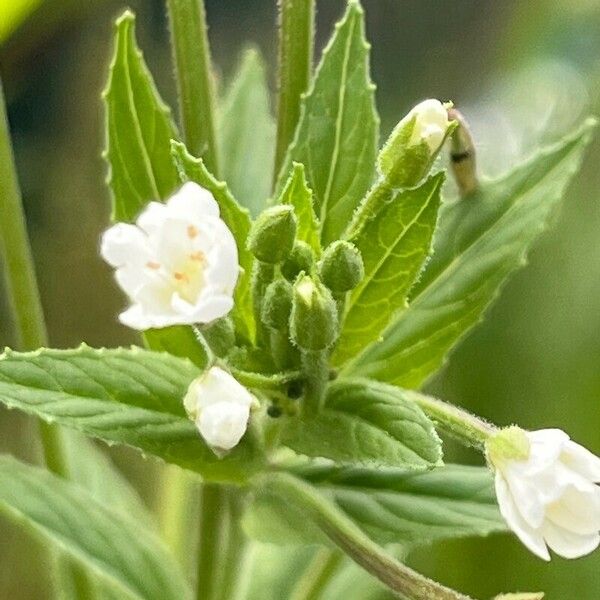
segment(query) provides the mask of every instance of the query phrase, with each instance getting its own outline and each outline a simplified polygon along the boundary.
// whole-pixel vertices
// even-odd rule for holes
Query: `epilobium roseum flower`
[[[184,399],[184,405],[189,417],[193,420],[206,443],[217,452],[230,450],[238,444],[247,429],[251,408],[258,405],[256,398],[230,374],[218,367],[212,367],[191,383]]]
[[[544,560],[550,560],[548,547],[561,556],[567,558],[576,558],[592,552],[600,544],[600,486],[600,459],[583,447],[570,440],[568,435],[559,429],[549,429],[527,432],[517,427],[509,427],[492,436],[486,444],[488,460],[495,471],[495,487],[500,510],[507,523],[528,549]]]
[[[186,184],[165,203],[151,202],[138,217],[135,224],[118,223],[107,230],[102,237],[101,252],[104,259],[116,269],[116,278],[119,285],[132,301],[132,305],[119,316],[121,322],[130,327],[140,330],[165,327],[178,324],[208,323],[226,315],[233,307],[233,294],[239,272],[237,246],[232,233],[219,216],[219,207],[211,193],[192,182]]]

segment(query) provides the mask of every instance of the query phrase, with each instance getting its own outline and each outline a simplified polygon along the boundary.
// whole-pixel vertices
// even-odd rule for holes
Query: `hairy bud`
[[[320,265],[320,275],[323,282],[333,293],[343,293],[351,290],[357,287],[360,282],[364,277],[364,266],[361,254],[354,244],[342,240],[334,242],[328,246],[323,255]]]
[[[267,327],[280,331],[286,330],[289,324],[290,315],[292,307],[293,288],[290,282],[282,278],[279,278],[272,282],[267,288],[264,296],[261,313],[262,321]]]
[[[281,267],[281,274],[289,281],[295,281],[298,275],[303,271],[307,273],[311,271],[314,260],[314,253],[310,245],[305,242],[297,240],[290,254]]]
[[[422,102],[413,108],[397,125],[390,136],[379,156],[379,169],[385,180],[393,187],[401,188],[415,186],[427,174],[443,143],[456,124],[448,119],[447,107],[438,100],[430,99]]]
[[[267,209],[261,213],[253,225],[248,238],[248,247],[257,259],[264,263],[275,264],[281,263],[290,253],[293,247],[297,228],[297,220],[292,206],[286,205],[280,205]]]
[[[309,276],[300,276],[293,288],[293,294],[292,311],[290,321],[290,332],[292,341],[301,349],[311,351],[323,350],[331,346],[336,339],[339,331],[337,310],[335,301],[327,288]]]

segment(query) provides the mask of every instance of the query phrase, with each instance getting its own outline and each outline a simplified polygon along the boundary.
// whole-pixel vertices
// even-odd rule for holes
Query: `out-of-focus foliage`
[[[12,33],[44,0],[6,0],[0,7],[0,44],[9,37]]]
[[[554,140],[588,112],[600,109],[600,4],[595,0],[576,0],[423,2],[419,0],[364,0],[369,38],[375,42],[371,61],[385,133],[413,103],[428,96],[454,100],[469,119],[476,139],[480,168],[486,175],[499,175],[541,142],[530,134],[549,129]],[[0,71],[4,75],[21,179],[52,342],[57,346],[71,346],[83,339],[90,344],[111,346],[132,341],[132,336],[114,320],[122,301],[97,255],[98,232],[108,223],[103,166],[99,156],[103,134],[97,95],[107,73],[99,65],[108,64],[112,19],[126,4],[120,0],[76,0],[54,0],[45,3],[0,48]],[[600,350],[600,170],[600,143],[597,139],[554,227],[530,257],[530,266],[511,281],[487,320],[455,352],[445,372],[430,387],[501,424],[513,421],[535,428],[560,424],[575,438],[599,454]],[[511,537],[459,540],[427,548],[410,559],[429,575],[482,599],[501,589],[545,589],[548,599],[593,598],[600,586],[600,558],[598,554],[575,561],[554,560],[548,565],[534,558]],[[221,82],[228,79],[248,41],[258,44],[273,67],[275,0],[206,0],[211,40]],[[0,598],[38,599],[44,597],[46,564],[29,560],[36,547],[13,529],[3,527],[0,555]],[[133,0],[127,3],[137,11],[140,42],[163,97],[175,106],[162,0]],[[36,450],[32,425],[22,417],[0,412],[0,449],[33,459]],[[142,484],[138,459],[122,452],[113,455],[151,503],[155,500],[151,481]],[[343,0],[320,0],[317,30],[321,41],[342,9]],[[11,330],[0,291],[0,345],[12,343]],[[349,590],[363,584],[364,578],[356,568],[339,573]],[[281,549],[261,550],[257,560],[271,585],[268,556]],[[366,590],[353,597],[382,598]],[[0,10],[18,4],[18,0],[4,0]],[[295,558],[289,562],[292,573],[300,567]],[[493,561],[493,571],[481,565]]]

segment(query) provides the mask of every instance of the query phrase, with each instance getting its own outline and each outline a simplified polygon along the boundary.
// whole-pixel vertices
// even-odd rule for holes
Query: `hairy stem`
[[[435,423],[441,429],[464,444],[483,450],[486,440],[497,431],[497,427],[459,407],[425,395],[415,393],[410,395],[420,407]]]
[[[327,385],[329,378],[328,351],[315,351],[301,350],[302,369],[305,381],[303,402],[302,407],[303,414],[306,416],[316,415],[321,409],[323,405]]]
[[[314,557],[309,564],[305,572],[296,585],[291,596],[291,600],[318,600],[327,584],[336,572],[338,567],[342,561],[343,555],[339,552],[333,552],[326,548],[321,548],[316,552]]]
[[[279,62],[278,83],[279,89],[277,113],[277,133],[274,176],[276,181],[288,148],[293,138],[296,126],[299,118],[301,97],[308,87],[312,68],[315,4],[315,0],[279,0]]]
[[[272,492],[281,496],[285,501],[294,503],[306,513],[337,546],[359,565],[395,592],[410,600],[472,600],[467,596],[452,590],[419,574],[385,552],[379,545],[374,542],[355,524],[310,485],[288,474],[280,473],[266,477],[262,484],[269,487]]]
[[[178,90],[181,118],[187,148],[195,157],[202,157],[208,169],[217,177],[219,176],[218,163],[218,153],[215,130],[213,81],[204,4],[204,0],[168,0],[167,4],[171,30],[171,40]]]

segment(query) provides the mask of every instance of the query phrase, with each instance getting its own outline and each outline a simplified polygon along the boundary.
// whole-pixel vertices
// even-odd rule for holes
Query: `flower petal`
[[[589,535],[600,531],[600,488],[590,483],[587,490],[583,491],[572,486],[567,489],[560,499],[547,507],[546,514],[548,519],[558,526],[576,534]]]
[[[544,560],[549,561],[550,556],[543,538],[540,531],[528,525],[521,515],[509,490],[508,486],[501,473],[497,470],[495,478],[495,484],[496,494],[501,514],[511,529],[519,538],[524,545],[533,553]]]
[[[100,253],[104,260],[114,267],[119,267],[131,262],[142,264],[147,261],[150,254],[147,244],[147,240],[144,234],[139,228],[134,225],[123,223],[117,223],[105,231],[101,239]]]
[[[596,483],[600,483],[600,458],[584,447],[572,441],[568,441],[565,445],[560,459],[569,467],[585,478]]]
[[[250,407],[225,401],[212,404],[201,411],[196,423],[199,430],[202,436],[209,445],[222,450],[229,450],[236,446],[243,436],[246,430],[250,414]]]
[[[211,192],[193,182],[187,182],[168,200],[167,205],[170,210],[189,220],[198,221],[203,221],[205,217],[219,217],[219,206]]]
[[[543,533],[544,537],[547,543],[554,552],[563,557],[569,559],[579,558],[590,553],[597,548],[600,543],[600,534],[596,533],[587,535],[581,535],[567,530],[549,521],[544,524]]]

